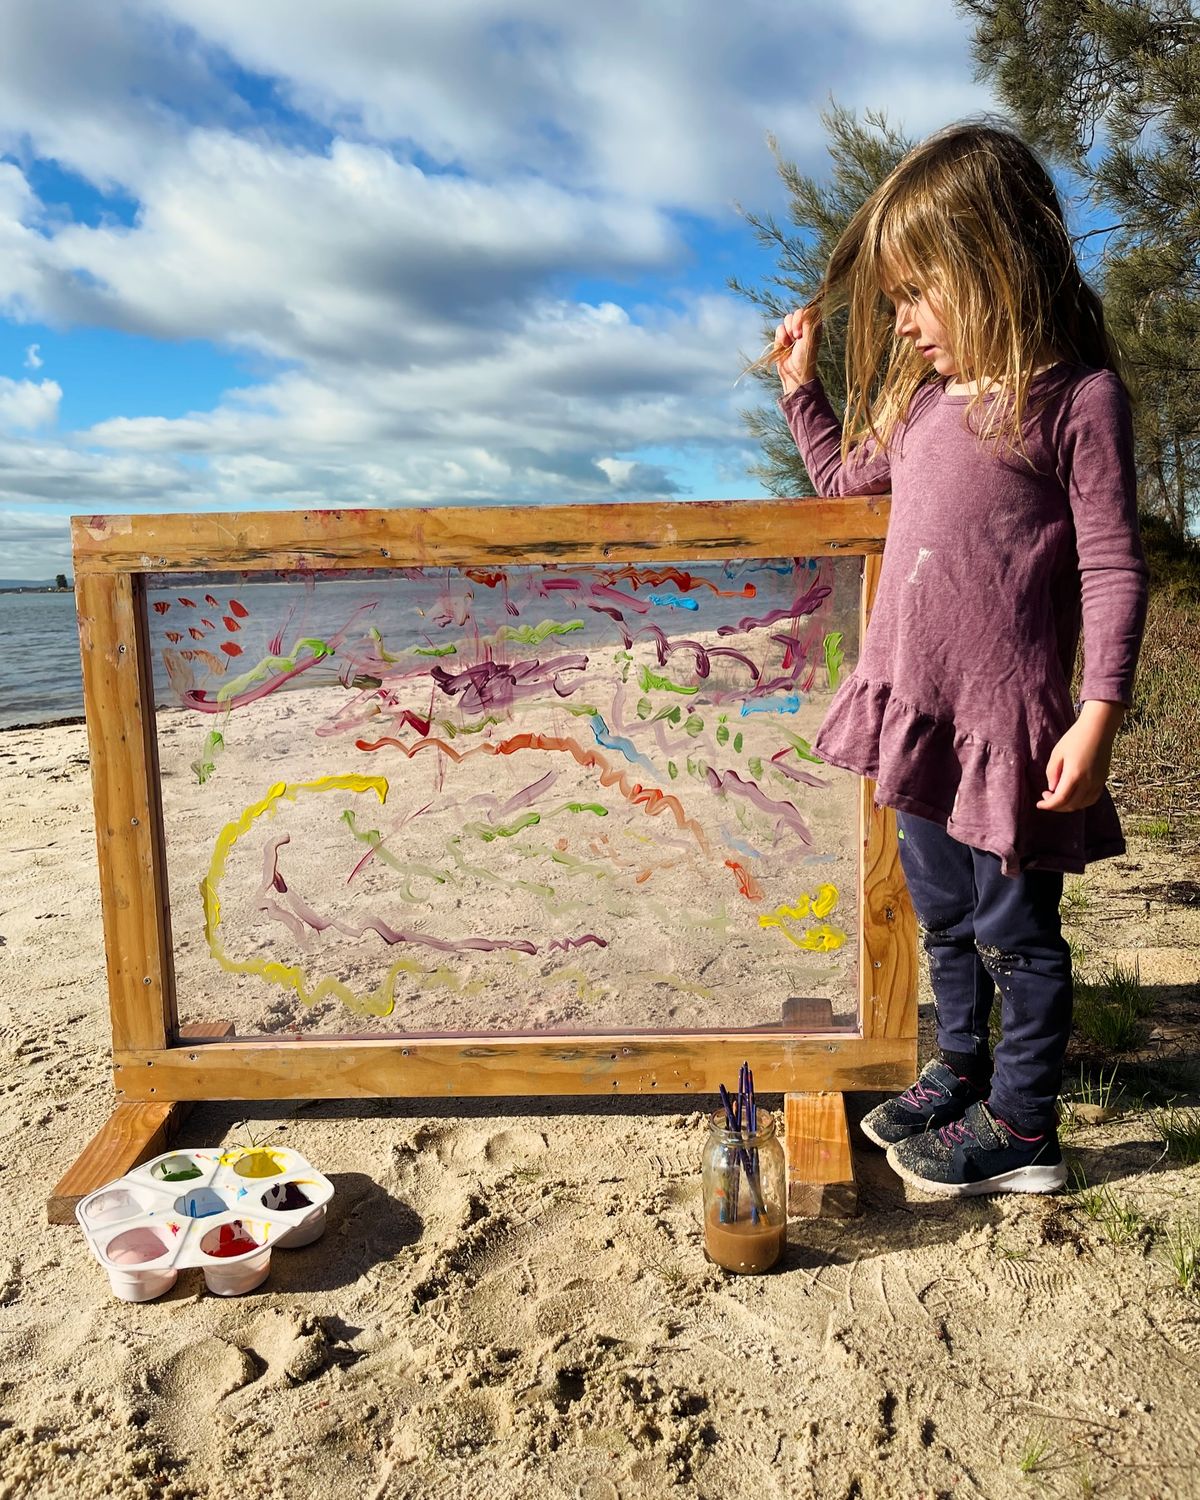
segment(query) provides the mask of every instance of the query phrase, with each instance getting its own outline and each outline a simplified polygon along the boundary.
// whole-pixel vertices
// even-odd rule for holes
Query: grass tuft
[[[1168,1230],[1164,1238],[1161,1254],[1172,1274],[1173,1280],[1178,1289],[1189,1295],[1200,1293],[1200,1219],[1177,1220]]]
[[[1147,1040],[1147,1029],[1143,1021],[1152,1013],[1152,1002],[1140,979],[1140,968],[1136,960],[1131,969],[1116,961],[1095,981],[1081,981],[1075,985],[1073,1024],[1080,1034],[1107,1051],[1120,1053],[1138,1050]]]
[[[1036,1474],[1044,1467],[1053,1447],[1052,1438],[1043,1430],[1039,1429],[1028,1432],[1022,1443],[1017,1461],[1018,1471],[1023,1475],[1028,1476]]]
[[[1131,1243],[1144,1238],[1151,1232],[1148,1223],[1138,1209],[1122,1198],[1107,1184],[1089,1186],[1081,1172],[1076,1169],[1074,1196],[1077,1204],[1090,1220],[1098,1224],[1109,1242],[1114,1245]]]
[[[1166,1147],[1168,1156],[1173,1160],[1185,1165],[1190,1165],[1200,1162],[1200,1107],[1177,1107],[1173,1104],[1162,1110],[1151,1111],[1150,1118]]]

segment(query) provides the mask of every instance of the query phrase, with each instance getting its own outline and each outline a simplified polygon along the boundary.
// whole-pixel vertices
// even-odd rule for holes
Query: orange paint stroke
[[[220,675],[225,672],[227,663],[208,650],[192,648],[178,653],[182,658],[188,661],[203,661],[214,675]]]
[[[726,859],[725,864],[734,874],[737,880],[740,893],[749,900],[756,901],[763,899],[763,890],[752,874],[739,862]]]
[[[371,753],[388,746],[398,749],[410,759],[423,750],[431,747],[441,750],[457,764],[477,754],[508,755],[529,749],[570,754],[581,766],[598,770],[601,786],[616,786],[628,802],[642,808],[648,816],[656,817],[665,811],[670,812],[678,827],[690,832],[706,856],[711,850],[706,834],[698,821],[688,816],[678,798],[631,780],[627,773],[617,768],[600,752],[584,746],[572,737],[551,736],[534,733],[522,733],[494,744],[487,742],[460,752],[438,737],[426,737],[409,746],[390,735],[373,741],[355,740],[356,748]]]

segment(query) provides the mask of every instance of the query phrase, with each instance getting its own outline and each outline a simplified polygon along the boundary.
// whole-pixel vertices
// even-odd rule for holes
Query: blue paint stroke
[[[604,748],[615,750],[624,756],[630,763],[642,766],[656,774],[654,764],[645,756],[638,752],[630,740],[610,733],[607,725],[599,713],[592,715],[590,721],[597,743]]]
[[[698,601],[693,598],[672,596],[661,594],[649,594],[648,598],[651,603],[658,606],[695,611],[699,609]]]
[[[798,712],[802,701],[800,694],[794,693],[785,696],[756,702],[744,703],[740,710],[740,716],[744,717],[759,713],[773,713],[794,714]]]

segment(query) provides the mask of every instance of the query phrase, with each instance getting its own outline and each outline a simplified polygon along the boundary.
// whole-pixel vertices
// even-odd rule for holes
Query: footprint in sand
[[[496,1131],[481,1130],[455,1126],[421,1141],[424,1146],[432,1146],[442,1166],[477,1169],[484,1164],[498,1168],[528,1163],[544,1154],[548,1148],[547,1138],[541,1132],[525,1126],[516,1126]]]

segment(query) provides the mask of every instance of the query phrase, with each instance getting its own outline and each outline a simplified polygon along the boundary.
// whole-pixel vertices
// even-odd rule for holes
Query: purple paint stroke
[[[559,674],[569,672],[584,672],[588,664],[588,657],[581,653],[571,653],[543,663],[536,659],[518,662],[484,661],[455,674],[440,666],[430,668],[430,675],[448,698],[461,695],[461,707],[464,711],[475,712],[498,708],[508,710],[517,699],[533,696],[549,687],[560,697],[568,697],[580,684],[561,684]]]
[[[289,899],[298,917],[317,932],[323,932],[331,928],[353,938],[360,938],[372,930],[390,945],[404,944],[428,947],[443,952],[513,950],[536,956],[539,950],[535,945],[525,940],[514,940],[477,937],[458,940],[443,940],[416,933],[400,932],[379,918],[372,918],[360,924],[347,923],[335,918],[324,918],[294,892],[289,892]]]
[[[565,952],[574,949],[579,949],[590,943],[594,944],[600,948],[605,948],[609,945],[607,940],[601,938],[589,932],[577,938],[558,939],[551,941],[547,946],[549,952],[558,949]]]
[[[731,792],[744,798],[760,810],[779,819],[789,827],[800,841],[806,845],[811,845],[812,837],[800,813],[790,802],[769,797],[753,782],[747,782],[734,771],[719,773],[712,767],[706,769],[706,781],[715,790]]]
[[[638,614],[644,614],[650,611],[651,606],[646,602],[624,593],[608,585],[598,584],[593,584],[590,591],[595,597],[608,599],[620,604]]]
[[[812,613],[833,591],[831,586],[814,582],[805,593],[797,598],[790,607],[774,610],[761,617],[744,617],[735,625],[722,625],[716,630],[719,636],[741,634],[773,624],[781,620]]]
[[[808,772],[795,769],[772,757],[771,764],[772,768],[789,778],[807,786],[823,790],[828,788],[831,783]],[[785,750],[779,754],[791,754],[790,750]]]
[[[617,622],[618,630],[621,636],[625,649],[630,649],[633,643],[633,637],[629,632],[624,621],[624,617],[620,611],[614,608],[592,604],[587,604],[589,609],[608,616]]]
[[[290,842],[290,834],[284,833],[266,841],[264,846],[262,878],[255,909],[286,926],[296,940],[302,944],[306,943],[307,935],[302,924],[292,913],[285,910],[267,893],[272,890],[287,894],[288,887],[278,869],[278,856],[280,847]]]
[[[515,794],[496,810],[496,816],[504,816],[527,807],[537,800],[554,785],[560,774],[556,771],[549,771],[542,777]]]

